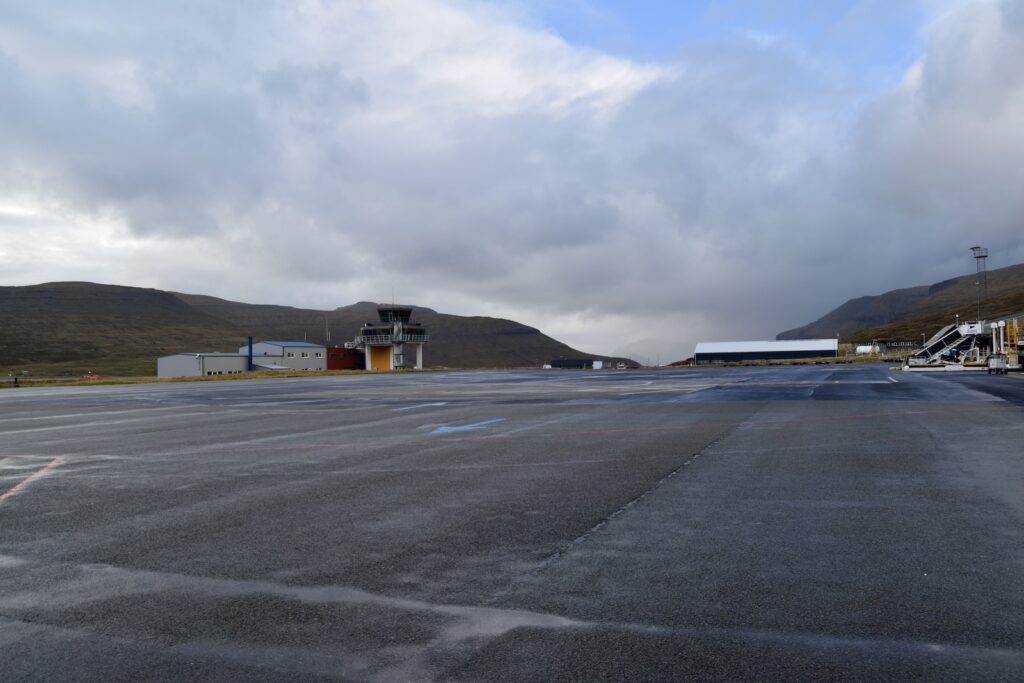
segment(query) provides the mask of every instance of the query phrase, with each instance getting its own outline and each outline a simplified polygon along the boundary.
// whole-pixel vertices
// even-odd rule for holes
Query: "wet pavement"
[[[1024,377],[961,373],[900,373],[881,365],[810,366],[642,371],[436,373],[0,391],[0,680],[680,680],[870,679],[875,680],[1020,680],[1024,667]]]

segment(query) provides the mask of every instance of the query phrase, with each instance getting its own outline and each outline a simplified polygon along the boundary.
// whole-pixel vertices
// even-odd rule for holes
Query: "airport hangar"
[[[835,358],[838,354],[838,338],[822,339],[773,341],[705,342],[697,343],[694,354],[694,364],[701,364],[752,361],[784,360],[818,358]]]

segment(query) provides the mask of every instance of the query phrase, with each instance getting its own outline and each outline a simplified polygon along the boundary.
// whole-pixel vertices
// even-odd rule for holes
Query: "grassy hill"
[[[0,375],[27,370],[34,375],[80,375],[90,370],[105,375],[154,375],[157,356],[178,352],[234,351],[244,344],[248,334],[260,339],[325,341],[325,320],[337,345],[353,339],[363,323],[377,320],[375,304],[364,302],[328,311],[238,303],[207,296],[171,293],[159,290],[78,282],[60,282],[22,287],[0,287]],[[509,320],[441,314],[426,308],[417,308],[412,319],[425,324],[431,340],[424,349],[425,366],[459,368],[537,366],[553,358],[591,357],[545,335],[533,328]]]
[[[848,342],[868,342],[873,339],[892,338],[915,338],[923,333],[930,336],[943,326],[955,322],[957,314],[961,321],[974,320],[977,316],[977,303],[972,304],[959,304],[919,313],[910,314],[906,317],[887,324],[864,328],[849,335]],[[982,306],[982,319],[995,318],[1024,312],[1024,289],[990,297]]]
[[[894,290],[881,295],[853,299],[810,324],[780,333],[776,339],[833,338],[838,332],[844,342],[866,342],[878,338],[914,338],[924,334],[930,335],[943,325],[954,322],[958,314],[963,321],[976,319],[978,310],[978,288],[973,274],[925,286]],[[981,318],[993,318],[1024,311],[1024,263],[988,272],[988,297],[981,307]]]
[[[34,373],[59,374],[79,374],[91,370],[112,374],[154,374],[156,356],[184,350],[237,348],[240,332],[228,322],[207,315],[189,306],[171,294],[157,290],[77,282],[62,282],[23,287],[0,287],[0,371],[4,375],[11,371],[27,369]]]
[[[542,333],[536,329],[510,320],[487,317],[469,317],[444,314],[425,307],[414,307],[412,322],[423,323],[431,338],[424,350],[424,364],[431,367],[470,368],[481,367],[537,367],[553,358],[606,358],[576,350]],[[353,339],[364,323],[377,321],[376,303],[362,302],[328,311],[238,303],[201,295],[177,294],[182,300],[200,311],[224,320],[261,338],[270,339],[304,339],[317,343],[325,343],[325,323],[330,329],[332,343],[339,344]]]

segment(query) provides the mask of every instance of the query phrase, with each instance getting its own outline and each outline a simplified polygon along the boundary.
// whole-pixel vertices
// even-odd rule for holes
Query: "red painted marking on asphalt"
[[[48,471],[60,463],[60,457],[54,459],[47,464],[15,485],[0,496],[0,503],[35,480],[42,476]]]

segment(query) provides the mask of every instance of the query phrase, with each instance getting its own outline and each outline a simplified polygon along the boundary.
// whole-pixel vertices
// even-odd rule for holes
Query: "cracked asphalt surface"
[[[900,373],[881,365],[812,366],[579,372],[537,371],[433,373],[0,391],[0,680],[654,680],[1024,680],[1024,377],[960,373]]]

